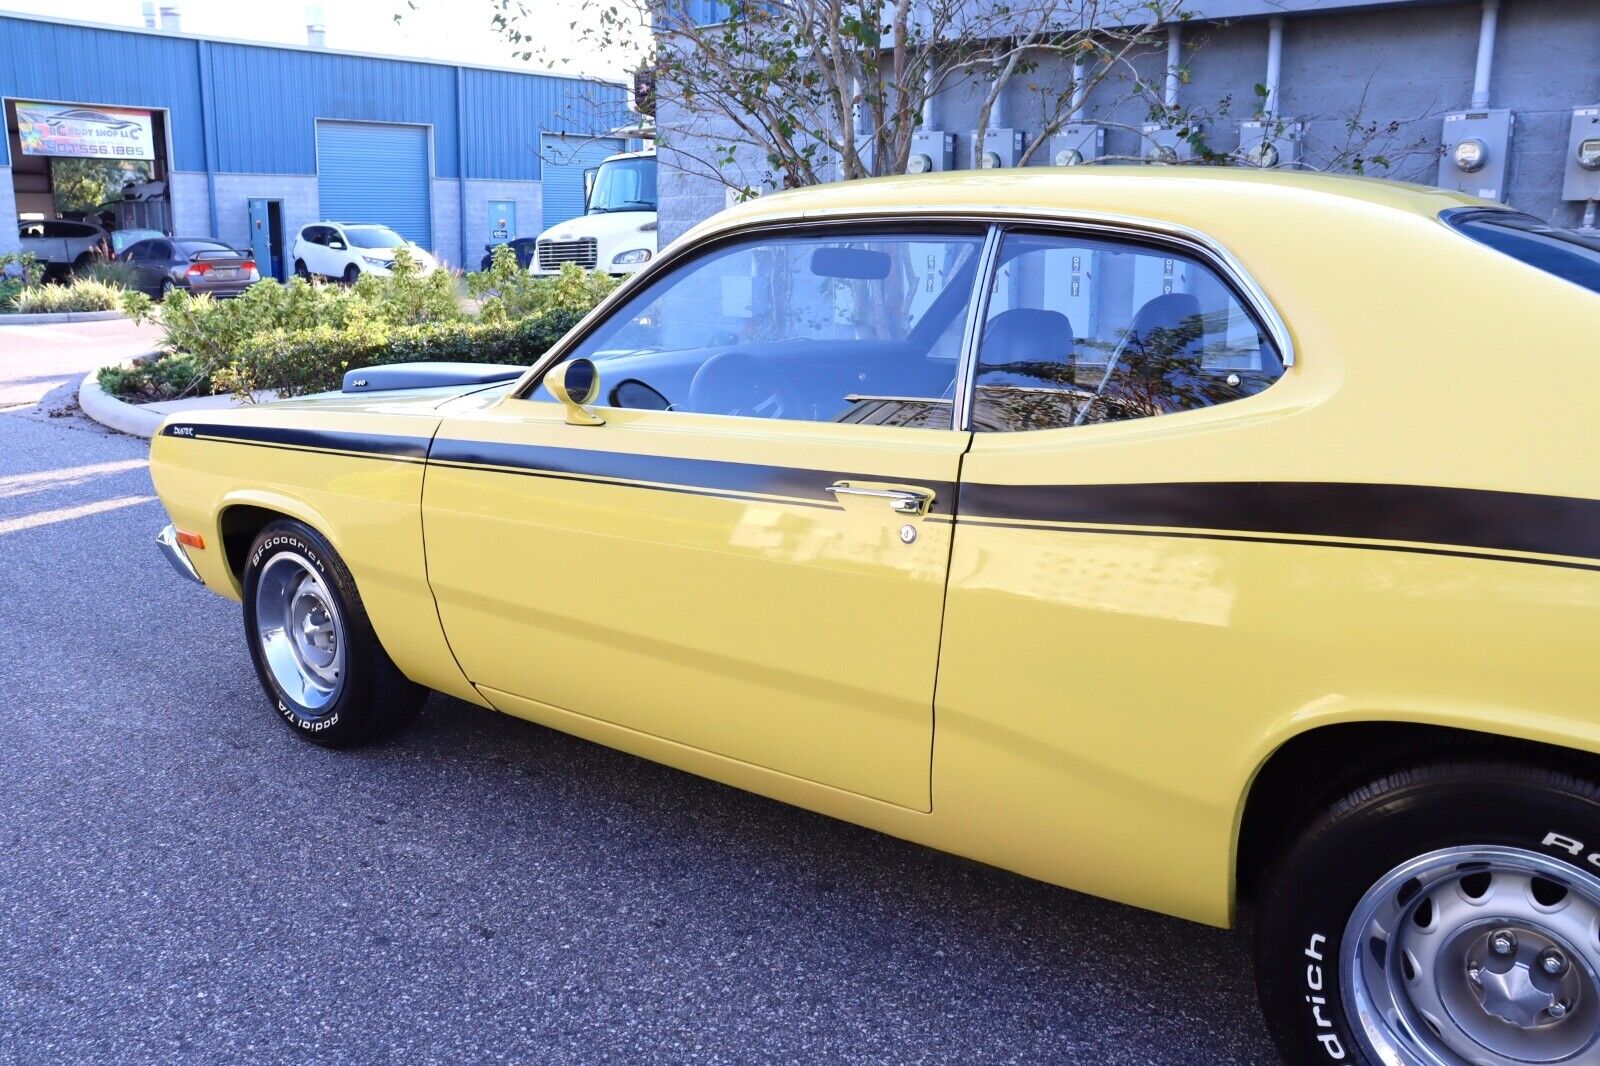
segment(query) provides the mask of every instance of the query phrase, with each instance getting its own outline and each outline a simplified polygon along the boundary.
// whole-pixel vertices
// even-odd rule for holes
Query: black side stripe
[[[360,433],[344,431],[299,429],[286,427],[173,423],[165,426],[164,435],[251,445],[344,452],[383,458],[417,460],[426,458],[429,442],[428,437]]]
[[[1126,528],[1070,526],[960,519],[959,526],[1085,534],[1199,540],[1271,545],[1282,545],[1348,549],[1529,564],[1577,570],[1600,572],[1600,562],[1591,563],[1528,557],[1485,551],[1412,544],[1408,545],[1333,540],[1304,537],[1276,537],[1238,533],[1202,531],[1181,531],[1145,528]]]
[[[644,487],[690,488],[715,495],[775,496],[833,505],[834,501],[826,488],[837,481],[886,481],[891,483],[906,480],[873,475],[749,463],[615,452],[436,438],[427,458],[431,461],[471,467],[494,467],[575,480],[598,479],[642,483]],[[915,484],[935,490],[931,514],[954,514],[955,484],[914,479]]]
[[[1496,491],[1408,485],[1300,482],[1209,482],[1060,486],[963,485],[960,520],[989,518],[1027,522],[1238,531],[1250,533],[1397,541],[1600,559],[1600,500]]]
[[[1012,486],[972,483],[961,486],[958,515],[955,483],[917,481],[937,493],[930,517],[964,524],[1083,533],[1180,537],[1357,548],[1536,563],[1580,569],[1600,569],[1586,564],[1492,554],[1514,552],[1600,560],[1600,500],[1433,486],[1326,482],[1222,482]],[[780,497],[814,506],[834,506],[826,487],[836,481],[898,482],[901,478],[728,461],[441,439],[411,436],[273,427],[173,423],[164,428],[165,435],[260,446],[324,451],[411,462],[422,460],[596,483],[629,483],[638,487],[735,499]],[[1348,540],[1405,541],[1415,547],[1351,544]]]

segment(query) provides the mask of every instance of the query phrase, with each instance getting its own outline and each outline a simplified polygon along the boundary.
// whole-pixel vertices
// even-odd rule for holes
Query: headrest
[[[1146,302],[1136,315],[1130,331],[1132,341],[1137,344],[1148,344],[1152,333],[1165,330],[1167,343],[1182,342],[1182,348],[1198,353],[1200,335],[1204,328],[1200,317],[1201,311],[1198,297],[1188,293],[1170,293],[1157,296]],[[1160,353],[1166,356],[1177,356],[1178,351]]]
[[[1073,357],[1075,337],[1070,320],[1060,312],[1031,308],[1014,308],[999,313],[987,322],[980,347],[978,371],[980,375],[997,371],[1009,371],[1031,377],[1041,376],[1030,371],[1030,367],[1064,367],[1070,365]]]

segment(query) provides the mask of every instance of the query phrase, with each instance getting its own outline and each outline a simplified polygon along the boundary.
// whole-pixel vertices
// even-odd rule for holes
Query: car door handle
[[[847,482],[837,482],[827,487],[827,491],[837,497],[852,496],[884,499],[895,513],[905,515],[922,514],[933,497],[933,492],[918,489],[874,488],[851,485]]]

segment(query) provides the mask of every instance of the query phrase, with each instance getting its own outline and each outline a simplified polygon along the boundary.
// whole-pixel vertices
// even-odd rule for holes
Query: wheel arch
[[[217,541],[221,545],[235,593],[242,597],[243,574],[250,547],[261,530],[271,522],[280,519],[292,519],[308,525],[340,550],[332,528],[321,513],[302,501],[278,494],[250,492],[237,494],[224,500],[217,513],[216,524]]]
[[[1360,720],[1318,725],[1285,739],[1260,763],[1242,798],[1235,837],[1233,872],[1235,907],[1254,898],[1260,879],[1283,844],[1321,810],[1365,782],[1401,767],[1428,762],[1476,758],[1560,765],[1574,773],[1600,782],[1600,754],[1548,741],[1438,723],[1395,720]]]

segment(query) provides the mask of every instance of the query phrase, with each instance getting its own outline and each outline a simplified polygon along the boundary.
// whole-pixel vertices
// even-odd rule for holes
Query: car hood
[[[430,414],[450,404],[452,412],[490,406],[507,395],[515,384],[515,380],[490,384],[458,385],[368,392],[357,394],[330,392],[307,395],[291,399],[270,401],[259,406],[277,411],[290,410],[311,410],[327,413],[343,412],[375,414],[399,413]]]

